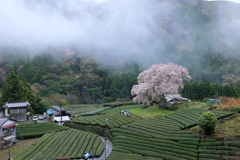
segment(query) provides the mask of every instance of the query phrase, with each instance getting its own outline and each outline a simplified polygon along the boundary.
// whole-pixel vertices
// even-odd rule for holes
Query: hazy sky
[[[38,53],[41,48],[46,48],[49,44],[53,46],[65,46],[68,50],[74,43],[79,48],[92,51],[93,50],[101,55],[108,56],[121,60],[125,57],[143,62],[145,62],[141,64],[159,63],[159,61],[164,62],[166,57],[171,60],[176,57],[167,52],[168,56],[163,56],[159,59],[159,53],[164,53],[165,41],[164,36],[158,36],[167,33],[161,27],[161,18],[168,16],[178,17],[173,11],[173,7],[168,3],[163,2],[156,5],[148,5],[155,1],[141,0],[0,0],[0,45],[15,45],[27,47]],[[170,27],[175,24],[169,24],[169,28],[173,29],[172,33],[176,34],[178,38],[190,31],[182,25],[175,28]],[[154,6],[152,9],[148,6]]]
[[[106,3],[93,0],[40,0],[36,1],[22,0],[0,0],[0,36],[0,43],[10,45],[12,44],[22,46],[26,46],[36,50],[41,47],[47,47],[49,44],[54,46],[75,44],[80,47],[97,50],[99,52],[105,52],[115,56],[120,56],[119,53],[126,54],[135,54],[139,49],[142,52],[150,51],[153,45],[157,45],[161,42],[154,41],[150,47],[148,44],[154,35],[153,30],[156,25],[147,7],[149,2],[148,1],[134,0],[111,0]],[[152,53],[151,56],[154,57]]]

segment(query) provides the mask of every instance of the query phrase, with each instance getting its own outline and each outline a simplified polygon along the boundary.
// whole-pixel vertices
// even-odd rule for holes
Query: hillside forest
[[[38,97],[38,102],[43,99],[53,104],[59,104],[60,101],[64,104],[76,104],[105,103],[115,101],[127,101],[132,100],[131,93],[132,86],[137,83],[137,76],[144,70],[148,68],[155,63],[165,63],[172,62],[178,64],[187,68],[192,79],[184,84],[184,89],[179,91],[184,97],[196,100],[202,100],[207,97],[210,98],[216,98],[220,96],[239,97],[240,93],[240,37],[239,33],[240,17],[240,4],[229,2],[191,1],[172,0],[172,1],[151,0],[146,7],[155,23],[151,26],[153,36],[142,40],[143,45],[139,44],[130,45],[122,49],[116,48],[117,51],[98,48],[93,48],[83,47],[78,42],[65,45],[56,45],[50,44],[39,50],[34,50],[30,49],[26,46],[0,44],[0,88],[2,89],[7,76],[13,71],[22,82],[28,86],[32,93]],[[103,15],[109,12],[101,12],[100,20],[108,21],[109,16]],[[163,11],[164,5],[172,10]],[[140,47],[132,53],[132,48],[136,48],[136,45]],[[147,45],[149,50],[140,48]],[[2,104],[7,100],[2,99]]]

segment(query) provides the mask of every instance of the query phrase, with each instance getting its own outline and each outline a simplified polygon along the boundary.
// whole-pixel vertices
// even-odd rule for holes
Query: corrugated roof
[[[177,94],[165,94],[165,98],[167,102],[171,102],[171,103],[184,101],[188,101],[189,99],[181,97],[181,95]]]
[[[71,119],[67,116],[63,116],[61,117],[54,117],[54,120],[59,121],[57,122],[63,121],[67,121]]]
[[[17,101],[15,102],[6,102],[4,106],[2,107],[7,108],[23,107],[27,107],[32,105],[27,101]]]
[[[51,107],[51,108],[59,112],[61,112],[61,110],[64,111],[66,111],[64,108],[54,105],[52,106]]]
[[[8,119],[9,118],[0,118],[0,126],[2,126]]]
[[[49,110],[46,112],[49,114],[53,114],[53,112]]]
[[[59,115],[61,114],[57,111],[51,108],[46,111],[50,111],[55,115]]]

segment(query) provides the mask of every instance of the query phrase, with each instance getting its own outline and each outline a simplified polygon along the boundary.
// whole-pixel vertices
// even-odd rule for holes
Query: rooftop
[[[29,102],[27,101],[17,101],[15,102],[6,102],[4,106],[3,104],[3,108],[10,108],[23,107],[27,107],[31,106]]]

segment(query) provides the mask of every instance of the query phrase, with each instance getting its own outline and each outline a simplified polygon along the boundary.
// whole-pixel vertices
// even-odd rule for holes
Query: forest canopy
[[[32,1],[30,5],[18,3],[19,7],[26,12],[23,13],[19,11],[15,18],[11,19],[10,14],[6,14],[6,25],[13,28],[6,27],[1,30],[0,47],[0,87],[4,89],[3,85],[6,78],[12,71],[21,79],[24,84],[28,84],[34,94],[47,100],[53,104],[61,100],[67,103],[98,103],[132,99],[131,90],[132,86],[137,84],[137,76],[144,70],[148,68],[153,64],[168,63],[175,63],[188,69],[189,74],[192,78],[190,82],[184,84],[184,89],[179,91],[186,97],[197,99],[219,95],[239,97],[240,83],[240,33],[240,4],[224,1],[178,0],[129,1],[125,0],[121,1],[110,0],[103,3],[93,3],[83,2],[85,7],[80,8],[81,4],[73,4],[57,1]],[[16,26],[25,26],[21,22],[28,22],[29,26],[33,26],[32,22],[26,20],[32,12],[40,26],[29,27],[27,32],[24,27],[13,31],[21,30],[27,38],[15,37],[19,34],[5,34]],[[60,19],[69,25],[63,26],[64,30],[52,30],[52,23],[44,31],[40,20],[44,18],[47,22],[55,22]],[[45,15],[40,12],[36,6],[43,7]],[[8,24],[8,22],[19,23],[15,25]],[[59,7],[64,5],[68,6],[64,9]],[[17,16],[20,21],[13,21]],[[0,13],[6,11],[3,7]],[[73,11],[72,6],[78,8]],[[29,37],[30,32],[34,35]],[[57,12],[50,12],[51,9]],[[65,35],[73,35],[71,37]]]

